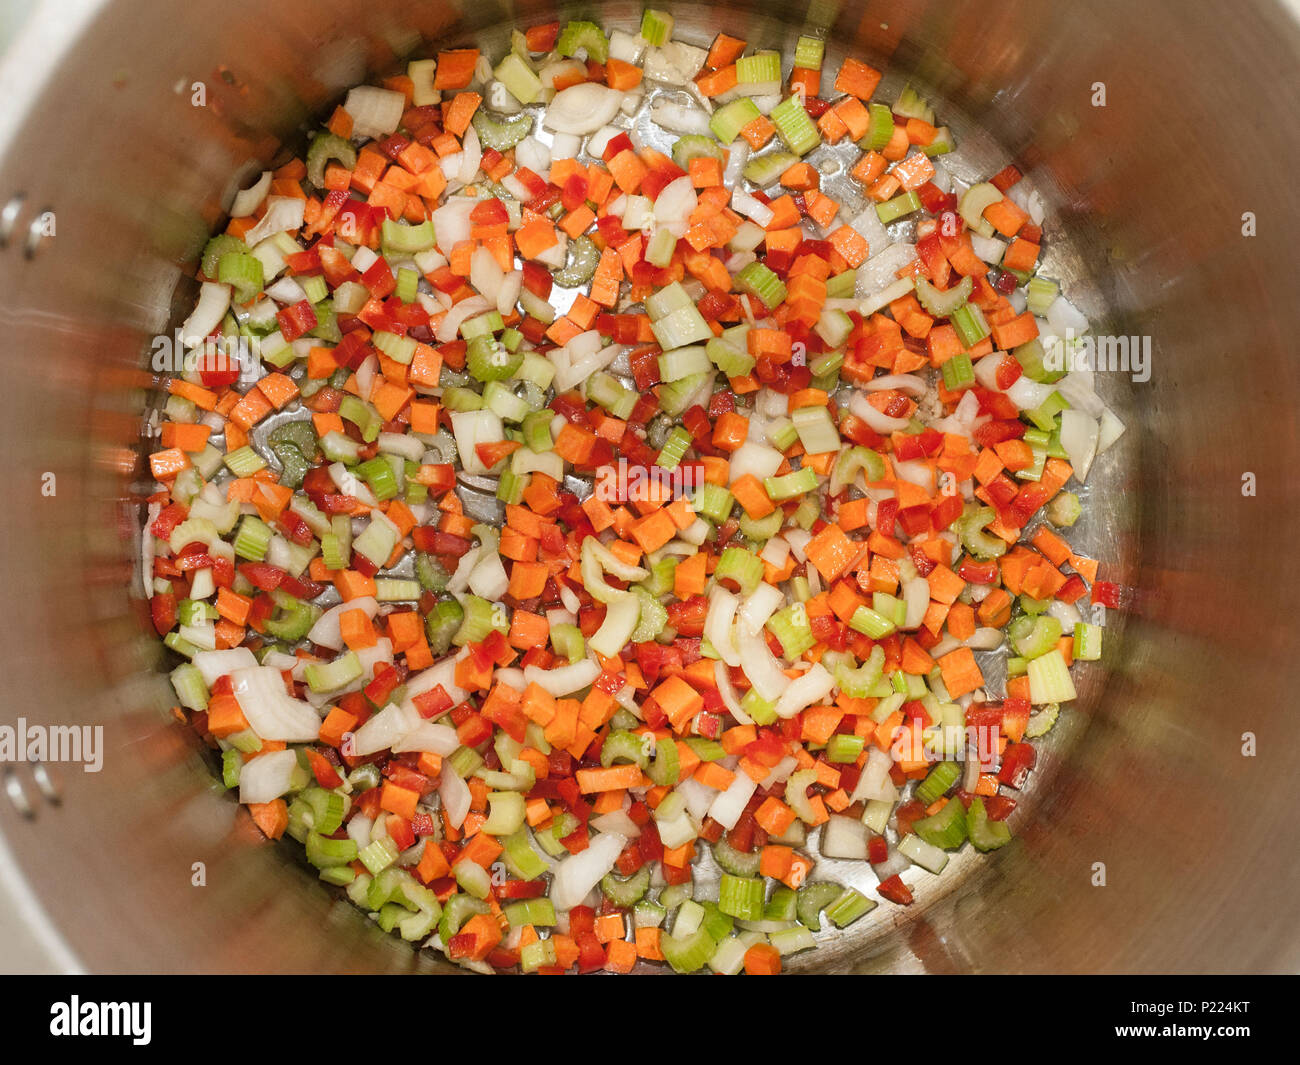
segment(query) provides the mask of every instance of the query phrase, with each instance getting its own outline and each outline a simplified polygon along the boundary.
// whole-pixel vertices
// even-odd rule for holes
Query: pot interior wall
[[[1066,734],[1068,757],[1049,757],[1040,794],[1015,843],[918,905],[806,959],[833,971],[1283,970],[1300,961],[1293,848],[1277,845],[1290,795],[1287,757],[1300,732],[1287,706],[1295,679],[1286,614],[1297,588],[1296,556],[1275,546],[1295,514],[1296,423],[1278,399],[1297,395],[1297,368],[1282,340],[1300,332],[1289,288],[1297,149],[1262,125],[1296,109],[1297,26],[1281,6],[1259,3],[1221,14],[1175,2],[835,3],[673,5],[683,38],[702,45],[719,29],[774,47],[810,28],[934,92],[970,128],[987,128],[1051,201],[1071,255],[1060,265],[1113,332],[1153,338],[1150,382],[1106,382],[1131,431],[1101,481],[1093,547],[1133,591],[1123,626]],[[105,726],[104,771],[51,766],[61,802],[45,800],[27,768],[6,771],[34,802],[34,818],[0,803],[6,843],[49,930],[92,970],[237,971],[400,970],[435,966],[374,929],[281,846],[268,846],[214,781],[202,750],[166,714],[171,702],[136,577],[139,418],[156,379],[143,368],[152,338],[179,323],[198,251],[234,188],[272,158],[348,87],[434,40],[450,43],[556,17],[546,4],[228,3],[167,7],[127,0],[69,6],[36,50],[50,66],[4,69],[0,205],[23,193],[0,264],[8,385],[0,394],[7,434],[4,576],[9,720]],[[56,232],[27,255],[27,225],[46,207],[55,211]],[[613,3],[588,9],[630,29],[639,5]],[[1256,736],[1256,756],[1242,756],[1243,733]],[[1249,472],[1258,494],[1241,494]]]

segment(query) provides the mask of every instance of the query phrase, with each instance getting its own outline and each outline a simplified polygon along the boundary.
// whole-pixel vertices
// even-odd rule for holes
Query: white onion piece
[[[979,627],[972,635],[963,641],[965,646],[974,650],[993,650],[1002,645],[1005,635],[1002,630],[989,627]]]
[[[717,683],[720,697],[728,711],[737,722],[742,725],[753,724],[752,718],[744,712],[734,686],[731,681],[727,666],[722,660],[716,660],[715,665],[715,679]]]
[[[883,435],[905,429],[909,423],[908,419],[890,417],[882,413],[869,402],[864,394],[855,390],[850,400],[849,406],[852,413],[866,422],[872,430]]]
[[[361,397],[368,400],[371,396],[375,380],[378,374],[378,359],[374,354],[365,358],[362,363],[356,370],[357,387]]]
[[[577,59],[566,59],[557,57],[547,62],[537,71],[538,77],[544,87],[553,89],[556,81],[565,76],[586,76],[586,66]]]
[[[1105,452],[1125,433],[1125,424],[1107,407],[1102,413],[1100,421],[1100,429],[1098,445],[1098,454]]]
[[[728,666],[735,667],[740,665],[740,656],[734,645],[732,634],[732,624],[740,602],[736,595],[719,585],[710,592],[707,613],[702,635],[718,653],[722,661]]]
[[[820,663],[816,663],[796,680],[790,682],[776,703],[775,712],[780,718],[789,718],[829,695],[834,686],[834,677]]]
[[[475,546],[468,551],[458,559],[457,566],[448,579],[446,590],[454,595],[459,595],[468,589],[470,576],[483,550],[482,546]]]
[[[368,486],[341,462],[334,462],[328,468],[332,481],[342,494],[349,495],[371,507],[376,506],[377,501]]]
[[[288,694],[281,672],[265,665],[234,669],[231,673],[232,692],[251,728],[261,739],[291,742],[304,742],[316,739],[320,733],[321,718],[309,704]]]
[[[181,327],[181,333],[184,345],[188,348],[196,347],[206,339],[222,322],[231,302],[231,286],[212,282],[204,282],[201,286],[199,298],[193,310]]]
[[[1085,483],[1092,464],[1096,456],[1100,433],[1099,422],[1080,410],[1068,409],[1061,412],[1060,443],[1067,454],[1076,478],[1081,483]]]
[[[463,824],[471,806],[472,798],[468,785],[451,766],[444,764],[440,775],[439,794],[444,814],[453,827],[458,828]]]
[[[401,93],[372,86],[363,85],[352,88],[345,99],[344,108],[353,119],[353,135],[366,138],[377,138],[395,132],[405,109],[405,96]]]
[[[733,829],[742,815],[747,804],[757,788],[757,782],[742,771],[738,771],[730,785],[724,790],[718,793],[708,808],[707,815],[729,830]]]
[[[906,275],[880,291],[866,296],[859,302],[859,311],[865,317],[870,316],[889,304],[910,294],[915,289],[915,280],[913,276]]]
[[[763,627],[772,615],[784,602],[784,596],[779,589],[766,583],[760,583],[753,593],[746,597],[739,609],[736,620],[740,633],[752,635],[760,633]]]
[[[545,180],[549,177],[549,170],[551,158],[550,148],[534,136],[530,135],[519,142],[515,150],[517,164],[532,171]]]
[[[1054,390],[1052,386],[1035,382],[1026,376],[1020,376],[1005,392],[1008,398],[1021,410],[1032,409],[1037,407],[1047,400]]]
[[[555,133],[550,146],[552,162],[576,158],[582,146],[582,139],[579,135],[564,133]]]
[[[306,294],[300,283],[293,278],[285,277],[268,286],[265,290],[266,295],[276,302],[282,305],[297,303],[306,299]]]
[[[581,603],[575,592],[561,579],[556,580],[562,604],[568,611],[576,616],[577,612],[581,609]]]
[[[482,159],[482,152],[480,140],[476,129],[471,125],[466,128],[462,141],[461,164],[458,176],[461,181],[467,184],[473,182],[479,170]]]
[[[1093,418],[1100,418],[1106,406],[1096,393],[1093,379],[1094,375],[1092,371],[1072,371],[1055,383],[1055,387],[1074,409],[1081,411]]]
[[[398,741],[390,747],[394,753],[411,752],[425,752],[438,754],[445,757],[451,755],[460,746],[456,730],[445,724],[440,724],[419,718],[416,712],[417,719]]]
[[[462,323],[467,319],[491,310],[493,306],[480,296],[473,296],[460,301],[451,308],[436,328],[435,335],[440,343],[446,343],[455,339]]]
[[[522,282],[523,274],[521,270],[514,270],[506,274],[498,293],[497,302],[497,310],[504,316],[508,315],[514,308],[519,299],[522,288]]]
[[[345,827],[348,837],[354,841],[360,850],[372,842],[371,835],[375,822],[358,811],[348,820]]]
[[[469,196],[453,196],[431,214],[438,248],[445,254],[450,252],[457,244],[469,239],[473,227],[469,216],[479,201]],[[447,339],[454,339],[454,331]],[[439,331],[439,338],[442,343],[442,335]],[[457,304],[458,309],[463,304]],[[483,310],[489,309],[484,305]]]
[[[654,202],[654,216],[656,221],[670,226],[675,223],[684,224],[698,205],[698,198],[692,182],[688,175],[674,180],[664,187]]]
[[[908,374],[891,374],[874,378],[863,386],[868,391],[881,391],[893,389],[903,392],[917,399],[927,393],[927,383],[919,376]]]
[[[737,637],[742,660],[742,667],[752,686],[765,701],[776,702],[789,683],[763,637],[757,633],[747,632],[742,629]]]
[[[425,452],[424,444],[417,438],[405,434],[380,432],[376,442],[381,453],[398,455],[413,462],[419,462]]]
[[[906,616],[902,627],[907,630],[914,630],[921,625],[930,602],[930,592],[928,582],[925,578],[918,577],[911,580],[902,581],[903,598],[906,605]]]
[[[798,763],[796,759],[790,756],[784,756],[759,785],[766,789],[777,783],[785,781],[798,767]]]
[[[569,87],[557,93],[547,107],[543,121],[544,128],[555,132],[582,135],[592,134],[610,122],[619,111],[622,103],[622,93],[594,82],[584,82]]]
[[[307,637],[309,641],[317,645],[337,651],[342,650],[343,646],[340,623],[342,614],[350,610],[361,610],[372,620],[378,611],[378,601],[372,596],[362,596],[330,608],[324,612],[308,633]]]
[[[1049,616],[1054,617],[1061,622],[1064,632],[1071,633],[1074,626],[1084,620],[1078,608],[1072,604],[1055,599],[1049,603],[1045,613]]]
[[[505,595],[509,583],[509,579],[498,552],[494,550],[482,553],[469,576],[468,587],[473,594],[489,601],[496,601]]]
[[[605,150],[611,140],[624,131],[612,125],[606,125],[589,136],[585,149],[587,154],[596,158],[602,158]]]
[[[771,207],[745,192],[738,186],[733,192],[731,206],[736,212],[749,218],[759,226],[764,227],[768,226],[776,216]]]
[[[982,261],[995,265],[1000,263],[1007,247],[1005,243],[993,237],[984,237],[976,233],[970,233],[972,250]]]
[[[501,418],[490,410],[474,410],[476,411],[452,412],[451,418],[455,440],[462,467],[466,474],[482,476],[488,474],[488,468],[479,457],[475,446],[480,443],[495,443],[504,439],[504,426]]]
[[[941,639],[932,647],[928,649],[932,657],[937,658],[941,657],[951,651],[963,646],[963,642],[952,636],[951,634],[945,633]]]
[[[871,744],[868,748],[868,759],[850,799],[853,803],[866,800],[894,802],[898,797],[898,791],[890,777],[890,770],[894,762],[888,753]]]
[[[658,127],[674,132],[684,134],[708,135],[710,131],[708,114],[699,108],[658,98],[651,107],[650,118]]]
[[[588,825],[600,833],[621,835],[629,839],[639,837],[641,829],[624,810],[619,809],[594,817],[590,821]]]
[[[768,564],[778,568],[782,567],[788,559],[791,550],[789,543],[785,538],[778,534],[770,539],[759,554],[760,559]]]
[[[298,229],[303,225],[305,212],[306,200],[295,197],[286,197],[274,196],[267,199],[266,212],[263,217],[244,237],[245,243],[250,247],[269,237],[281,232]]]
[[[235,197],[230,210],[231,218],[240,218],[252,215],[261,205],[266,198],[272,183],[272,172],[268,170],[262,172],[257,182],[247,189],[240,190]]]
[[[1048,308],[1046,318],[1051,330],[1060,336],[1066,336],[1068,331],[1077,337],[1089,329],[1088,319],[1063,295],[1058,295]]]
[[[859,819],[832,814],[822,830],[819,846],[819,851],[822,856],[834,859],[863,860],[867,859],[869,830]]]
[[[703,820],[707,814],[717,792],[693,777],[687,777],[678,784],[675,790],[680,793],[685,802],[686,812],[693,821],[697,823]]]
[[[887,232],[873,204],[850,219],[847,224],[867,241],[868,249],[884,249],[888,243]]]
[[[570,665],[548,670],[532,665],[525,667],[525,678],[528,683],[535,683],[554,696],[561,697],[569,695],[593,683],[600,674],[601,668],[594,659],[585,659]]]
[[[900,874],[910,868],[912,863],[906,856],[896,849],[891,849],[885,862],[872,866],[873,872],[881,883],[893,876]]]
[[[470,653],[466,648],[458,653],[440,660],[409,678],[406,684],[406,699],[402,705],[407,711],[415,709],[414,698],[441,685],[454,705],[464,701],[469,694],[454,682],[456,663]]]
[[[471,254],[470,269],[470,285],[491,304],[496,305],[505,274],[492,253],[486,246],[479,245]]]
[[[792,552],[799,563],[807,562],[806,547],[813,537],[810,531],[799,528],[792,528],[787,530],[782,534],[790,545]]]
[[[557,909],[569,910],[581,903],[601,879],[613,869],[615,863],[628,841],[627,837],[617,833],[600,833],[595,836],[586,849],[566,857],[554,867],[550,896]]]
[[[242,804],[270,802],[289,791],[298,765],[296,751],[284,750],[265,753],[243,764],[240,770],[240,783],[239,800]]]
[[[352,734],[352,750],[354,755],[363,757],[384,750],[393,748],[411,728],[410,720],[398,705],[388,705],[373,715]]]
[[[924,462],[920,460],[895,460],[893,464],[895,473],[898,479],[914,484],[926,490],[928,494],[933,494],[934,488],[934,471]]]
[[[899,270],[911,263],[916,257],[916,247],[912,244],[904,242],[884,247],[859,267],[855,281],[855,296],[860,299],[883,292],[897,283]]]
[[[784,456],[773,448],[747,441],[731,455],[729,474],[729,482],[733,483],[747,473],[751,473],[761,480],[774,475],[783,460]]]
[[[954,416],[958,421],[967,426],[972,426],[979,415],[979,401],[973,391],[966,390],[954,411]]]
[[[258,664],[251,651],[243,646],[224,650],[202,651],[195,654],[191,662],[199,671],[209,690],[216,682],[221,677],[243,668],[255,668]]]

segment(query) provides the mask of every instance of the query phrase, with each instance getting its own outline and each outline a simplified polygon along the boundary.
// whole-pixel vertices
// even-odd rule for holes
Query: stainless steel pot
[[[1059,267],[1112,332],[1154,338],[1150,382],[1107,381],[1131,431],[1098,476],[1086,538],[1134,593],[1084,694],[1051,749],[1014,845],[927,888],[914,908],[890,912],[806,959],[825,971],[1284,971],[1300,964],[1296,852],[1291,838],[1297,746],[1294,605],[1300,574],[1285,539],[1297,522],[1297,305],[1291,290],[1299,155],[1286,126],[1296,109],[1300,36],[1294,8],[1265,1],[1224,7],[1167,0],[979,3],[815,0],[805,10],[781,3],[672,4],[684,37],[703,44],[718,29],[776,47],[809,27],[945,98],[958,131],[994,130],[1003,150],[971,133],[981,166],[1016,160],[1054,205]],[[10,902],[7,967],[175,971],[405,970],[435,965],[378,932],[281,846],[266,845],[216,785],[198,744],[166,714],[170,702],[136,578],[139,420],[154,378],[143,369],[150,340],[179,322],[198,250],[236,186],[346,87],[429,41],[546,20],[547,4],[224,0],[165,6],[138,0],[78,0],[40,8],[17,33],[0,74],[0,269],[5,360],[4,661],[10,680],[1,722],[103,725],[103,772],[67,765],[3,767],[0,868]],[[626,27],[639,17],[639,4],[584,5]]]

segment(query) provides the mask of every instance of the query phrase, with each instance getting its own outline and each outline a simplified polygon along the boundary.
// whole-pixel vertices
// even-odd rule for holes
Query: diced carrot
[[[970,648],[960,647],[940,657],[938,661],[944,684],[952,698],[956,699],[983,686],[984,678]]]
[[[881,80],[882,74],[865,63],[847,56],[839,69],[834,86],[836,92],[852,95],[863,101],[868,100]]]
[[[249,803],[248,808],[254,822],[266,838],[273,840],[280,838],[288,827],[288,807],[283,798],[278,798],[265,803]]]

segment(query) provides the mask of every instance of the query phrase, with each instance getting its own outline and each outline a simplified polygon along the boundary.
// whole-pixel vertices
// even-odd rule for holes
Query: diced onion
[[[258,663],[250,650],[243,646],[224,650],[203,651],[194,655],[192,662],[199,671],[206,685],[210,689],[219,678],[242,668],[256,667]]]
[[[595,836],[584,850],[566,857],[554,867],[550,895],[553,904],[560,910],[569,910],[579,905],[606,874],[610,872],[628,841],[627,837],[617,833],[600,833]]]
[[[239,802],[245,804],[270,802],[290,791],[298,765],[296,752],[291,749],[264,753],[242,765],[240,770],[239,785]]]
[[[524,671],[526,682],[537,684],[552,695],[559,697],[566,696],[592,684],[600,674],[601,668],[595,660],[589,658],[570,665],[547,670],[534,665],[527,666]]]
[[[395,132],[400,122],[406,105],[403,93],[363,85],[352,88],[345,99],[344,108],[353,120],[353,135],[368,138],[377,138]]]
[[[833,675],[817,662],[796,680],[789,682],[776,703],[775,712],[780,718],[789,718],[829,695],[834,685]]]
[[[197,347],[222,323],[231,301],[231,286],[212,282],[204,282],[201,287],[199,298],[194,309],[180,328],[184,345],[189,348]]]
[[[746,806],[757,788],[757,783],[744,772],[737,772],[732,782],[727,788],[716,795],[708,809],[708,816],[722,825],[728,831],[734,828],[743,814]]]
[[[822,830],[818,849],[823,857],[835,859],[866,860],[868,853],[868,829],[860,820],[842,815],[832,814]]]
[[[717,652],[722,660],[727,666],[735,667],[741,664],[740,656],[734,644],[732,634],[732,623],[739,605],[739,598],[725,588],[719,585],[710,592],[707,612],[703,632],[703,636]]]
[[[607,124],[619,112],[622,102],[622,93],[594,82],[584,82],[569,87],[557,93],[547,107],[543,122],[544,128],[555,132],[582,135],[593,133]]]
[[[851,802],[869,800],[893,802],[898,799],[898,790],[889,776],[893,763],[890,754],[871,744],[868,748],[868,760],[862,771],[859,781],[851,796]]]
[[[472,796],[468,785],[451,766],[444,764],[440,775],[439,794],[444,814],[452,827],[458,828],[463,824],[471,806]]]
[[[320,732],[321,718],[309,704],[288,694],[280,671],[266,666],[236,668],[231,674],[232,693],[254,732],[264,740],[292,742],[304,742],[317,739]]]
[[[272,196],[266,200],[266,212],[254,227],[248,231],[244,239],[247,245],[251,247],[266,238],[281,232],[298,229],[303,225],[305,213],[306,200],[296,197]]]
[[[323,613],[307,635],[309,641],[322,647],[338,651],[344,646],[341,634],[341,615],[350,610],[361,610],[372,620],[378,610],[378,601],[372,596],[362,596],[330,608]]]
[[[240,190],[236,195],[231,207],[230,212],[232,218],[240,218],[251,216],[262,204],[266,198],[272,183],[272,172],[268,170],[262,172],[257,182],[247,189]]]

